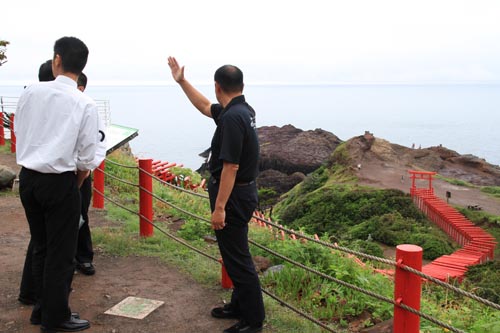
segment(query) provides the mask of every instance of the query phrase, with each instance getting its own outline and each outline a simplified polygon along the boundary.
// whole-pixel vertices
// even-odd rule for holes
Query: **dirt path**
[[[73,283],[74,290],[70,298],[70,304],[73,311],[78,311],[82,318],[90,320],[92,326],[87,332],[133,333],[144,332],[219,332],[231,325],[232,321],[214,319],[210,317],[209,310],[223,301],[219,297],[221,289],[218,284],[210,288],[201,287],[188,276],[154,258],[134,257],[110,257],[97,253],[95,260],[97,273],[93,276],[75,275]],[[31,312],[31,307],[21,305],[17,299],[26,249],[29,241],[29,231],[22,206],[17,196],[0,196],[0,332],[19,332],[28,333],[40,332],[39,327],[30,325],[28,320]],[[166,302],[161,307],[142,320],[131,319],[104,314],[104,312],[128,296],[148,298]],[[0,164],[7,165],[18,171],[13,155],[0,154]],[[91,211],[91,225],[99,225],[103,217],[96,211]]]

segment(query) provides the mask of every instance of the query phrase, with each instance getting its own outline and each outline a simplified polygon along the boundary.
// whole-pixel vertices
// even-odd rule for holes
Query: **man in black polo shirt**
[[[236,66],[224,65],[216,71],[214,77],[216,98],[220,104],[213,104],[187,81],[184,76],[184,67],[180,67],[175,58],[169,56],[168,61],[174,79],[181,87],[193,105],[205,116],[213,118],[217,126],[211,144],[211,156],[209,162],[211,177],[208,187],[212,214],[211,219],[212,227],[215,231],[221,255],[228,273],[234,285],[231,302],[222,307],[212,309],[211,315],[217,318],[239,318],[239,322],[224,331],[226,333],[250,333],[261,331],[265,313],[259,281],[248,246],[248,224],[257,205],[257,190],[255,182],[258,172],[259,145],[256,130],[254,110],[247,104],[243,95],[243,74]]]

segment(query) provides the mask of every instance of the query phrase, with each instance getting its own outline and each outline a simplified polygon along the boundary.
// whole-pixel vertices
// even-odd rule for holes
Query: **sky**
[[[94,84],[129,83],[172,83],[166,58],[170,55],[175,56],[181,64],[186,66],[186,77],[195,83],[212,83],[215,69],[225,64],[235,64],[243,70],[246,82],[303,84],[334,83],[500,83],[500,1],[463,0],[323,0],[296,1],[292,0],[253,0],[249,1],[227,0],[132,1],[94,0],[81,1],[37,0],[2,0],[0,19],[0,38],[11,43],[7,49],[8,62],[0,67],[0,84],[24,83],[35,80],[40,64],[53,56],[53,43],[62,36],[75,36],[85,42],[91,51],[85,71]]]

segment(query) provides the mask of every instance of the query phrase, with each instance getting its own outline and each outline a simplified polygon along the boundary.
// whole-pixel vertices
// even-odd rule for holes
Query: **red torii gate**
[[[412,181],[412,187],[411,185],[410,193],[412,196],[416,194],[419,189],[418,193],[434,194],[434,190],[432,186],[432,184],[433,176],[437,174],[436,172],[427,171],[423,171],[409,170],[410,177]],[[416,182],[418,180],[426,180],[428,181],[428,185],[427,189],[422,188],[418,188]]]

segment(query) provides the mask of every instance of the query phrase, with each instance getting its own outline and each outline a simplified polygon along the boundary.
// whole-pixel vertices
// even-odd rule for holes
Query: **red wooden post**
[[[0,110],[0,144],[1,146],[5,145],[5,139],[4,122],[4,112]]]
[[[226,289],[228,289],[233,288],[233,284],[228,274],[224,264],[222,258],[220,258],[219,261],[221,264],[221,286]]]
[[[396,266],[395,277],[395,287],[394,298],[397,304],[401,303],[420,311],[421,287],[421,277],[400,268]],[[401,308],[395,304],[394,309],[394,320],[393,333],[419,333],[420,323],[420,317]],[[417,270],[421,271],[422,267],[422,257],[423,251],[421,247],[415,245],[403,244],[397,246],[396,255],[396,261]]]
[[[152,197],[151,193],[153,192],[152,185],[152,159],[139,159],[139,175],[140,195],[139,199],[140,207],[140,236],[145,237],[149,237],[153,235],[153,226],[151,223],[153,220],[153,216]]]
[[[11,121],[10,125],[11,137],[11,152],[14,153],[16,152],[16,137],[14,131],[14,114],[11,114],[10,118]]]
[[[105,161],[103,161],[99,166],[99,167],[94,170],[93,175],[93,208],[104,209],[104,196],[98,193],[97,191],[98,191],[103,194],[104,194],[104,185],[105,177],[104,173],[105,167]]]

